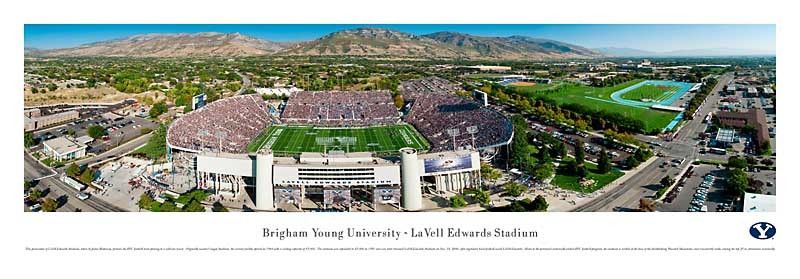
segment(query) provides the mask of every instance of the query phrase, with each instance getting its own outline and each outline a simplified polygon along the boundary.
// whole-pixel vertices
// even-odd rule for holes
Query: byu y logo
[[[776,233],[776,228],[772,224],[765,222],[759,222],[752,225],[749,230],[751,236],[757,239],[769,239],[774,237]]]

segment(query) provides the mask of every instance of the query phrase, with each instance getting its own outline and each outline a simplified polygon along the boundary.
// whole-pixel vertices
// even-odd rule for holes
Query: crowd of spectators
[[[167,140],[170,145],[197,151],[217,151],[231,153],[247,153],[247,145],[267,127],[272,124],[278,123],[278,120],[271,117],[268,112],[268,106],[259,95],[244,95],[219,100],[209,104],[176,120],[168,129]]]
[[[472,101],[453,94],[454,90],[449,90],[454,86],[445,80],[438,78],[427,78],[403,82],[404,93],[411,97],[413,101],[410,110],[406,116],[405,121],[415,126],[417,130],[425,136],[431,144],[431,151],[435,152],[453,149],[453,138],[447,133],[447,129],[459,129],[459,135],[455,138],[457,147],[472,146],[472,136],[467,131],[467,127],[475,126],[479,129],[474,136],[476,149],[502,144],[509,141],[512,135],[512,127],[510,121],[501,114]]]
[[[399,114],[395,106],[390,91],[382,91],[347,92],[331,91],[303,91],[296,93],[289,99],[281,116],[283,122],[295,124],[311,124],[329,126],[362,126],[382,124],[393,124],[399,122]]]
[[[403,96],[406,101],[412,101],[421,96],[433,94],[453,94],[460,89],[454,84],[445,79],[434,76],[424,78],[406,81],[402,82]]]

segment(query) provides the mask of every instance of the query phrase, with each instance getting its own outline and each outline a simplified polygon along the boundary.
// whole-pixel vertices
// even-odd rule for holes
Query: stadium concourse
[[[481,185],[480,170],[481,152],[497,149],[511,142],[512,133],[510,121],[499,113],[454,94],[458,87],[446,80],[434,77],[403,82],[403,93],[409,101],[405,121],[414,126],[403,125],[389,91],[345,92],[333,91],[297,92],[287,101],[279,117],[272,117],[269,112],[276,110],[257,95],[244,95],[219,100],[185,115],[172,123],[167,132],[167,143],[173,175],[184,176],[183,180],[194,181],[194,187],[208,190],[226,200],[238,200],[259,210],[285,210],[288,204],[300,210],[311,208],[345,210],[365,204],[371,209],[390,208],[413,211],[435,209],[422,202],[423,191],[435,195],[448,195]],[[293,154],[277,154],[260,143],[269,141],[262,136],[274,127],[315,127],[337,130],[392,127],[405,126],[412,134],[415,127],[431,144],[430,150],[401,144],[393,153],[347,152],[329,149],[326,153],[308,152],[300,145],[293,147],[301,151]],[[325,138],[323,132],[284,133],[301,139],[301,143],[315,142],[320,143],[364,141],[364,137],[341,137],[345,132],[331,132],[337,136]],[[248,145],[265,147],[248,151]],[[453,130],[460,131],[453,142]]]

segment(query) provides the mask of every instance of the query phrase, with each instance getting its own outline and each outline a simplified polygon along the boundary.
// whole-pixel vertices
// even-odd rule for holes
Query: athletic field
[[[248,147],[248,152],[254,152],[258,150],[267,148],[279,153],[323,152],[324,151],[339,150],[351,152],[370,152],[393,153],[404,147],[409,147],[421,150],[427,150],[430,146],[424,139],[411,125],[404,124],[390,126],[355,128],[332,128],[305,126],[271,126],[254,139]]]
[[[656,85],[646,84],[624,93],[620,95],[623,99],[640,101],[649,102],[660,102],[667,99],[674,94],[677,93],[680,88],[678,86],[664,85]]]
[[[659,102],[646,103],[636,100],[626,100],[622,95],[633,92],[640,91],[639,88],[653,86],[655,90],[659,86],[674,86],[670,84],[663,84],[672,81],[655,81],[636,79],[615,86],[603,87],[594,87],[572,83],[559,83],[555,88],[517,87],[518,91],[529,96],[535,96],[541,94],[559,103],[573,103],[582,105],[595,110],[601,110],[619,113],[633,118],[642,119],[647,130],[663,129],[676,117],[677,113],[650,109],[650,106]],[[669,102],[683,94],[679,88],[678,93],[672,92],[664,92],[661,102]],[[640,93],[656,95],[656,93]],[[640,89],[644,91],[651,91],[648,89]]]

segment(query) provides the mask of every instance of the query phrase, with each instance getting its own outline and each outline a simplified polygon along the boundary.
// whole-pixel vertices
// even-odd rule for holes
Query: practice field
[[[560,103],[570,103],[579,104],[595,110],[601,110],[619,113],[634,118],[643,120],[645,125],[645,130],[659,130],[664,128],[676,117],[677,113],[650,109],[649,106],[640,106],[628,104],[633,103],[639,104],[643,102],[628,100],[621,100],[625,103],[619,103],[617,95],[624,94],[624,90],[636,86],[646,81],[641,79],[636,79],[615,86],[603,87],[594,87],[572,83],[565,83],[561,84],[555,88],[547,89],[523,87],[516,87],[519,92],[531,96],[543,94],[548,98]],[[672,94],[670,99],[679,94]]]
[[[267,148],[279,153],[323,152],[325,150],[339,150],[353,152],[368,152],[393,153],[404,147],[410,147],[419,150],[427,150],[430,146],[419,133],[411,126],[406,124],[388,126],[357,128],[334,128],[303,126],[272,126],[252,141],[248,148],[249,153],[262,149]]]

